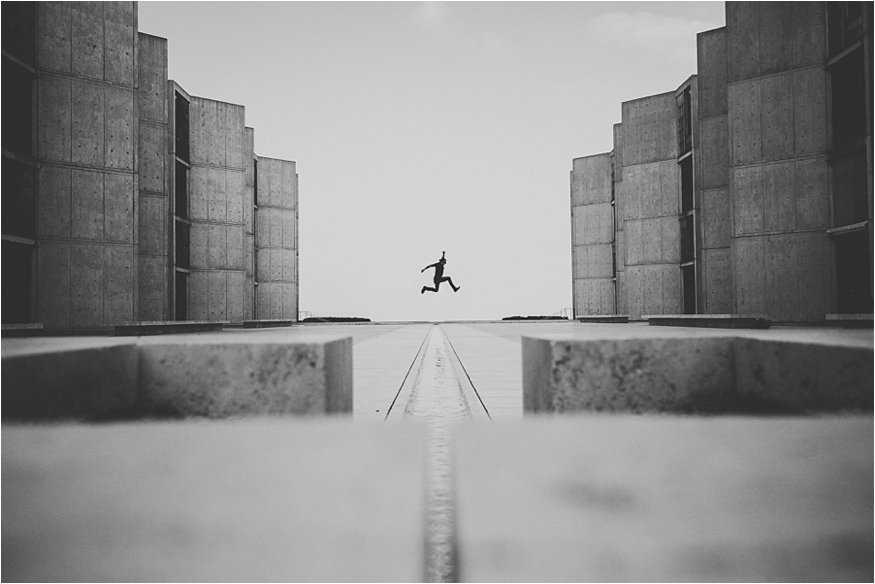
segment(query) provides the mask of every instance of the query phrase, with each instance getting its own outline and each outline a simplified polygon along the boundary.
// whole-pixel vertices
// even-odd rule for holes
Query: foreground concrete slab
[[[376,426],[333,420],[281,420],[273,418],[229,421],[26,427],[4,425],[2,432],[2,581],[177,581],[346,582],[421,581],[423,577],[424,460],[425,438],[423,428],[415,424]]]
[[[780,419],[664,417],[589,414],[563,417],[536,417],[487,425],[462,424],[455,429],[457,525],[461,581],[480,582],[696,581],[873,581],[873,421],[871,416]]]

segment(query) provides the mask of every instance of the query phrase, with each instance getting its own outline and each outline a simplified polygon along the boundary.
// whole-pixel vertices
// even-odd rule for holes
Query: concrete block
[[[39,157],[44,159],[65,162],[70,162],[71,158],[72,130],[72,88],[70,79],[47,74],[38,77],[38,151]]]
[[[731,240],[732,273],[734,286],[735,312],[739,314],[768,314],[767,307],[765,302],[764,239],[760,237],[748,237]]]
[[[134,176],[130,174],[106,173],[105,178],[104,221],[104,236],[106,240],[124,243],[133,243],[134,231],[134,202],[135,198],[134,185]],[[159,231],[159,226],[149,227]]]
[[[571,206],[588,205],[598,203],[610,203],[613,198],[613,163],[610,152],[574,159],[572,163],[573,167],[571,185]]]
[[[105,163],[107,167],[125,170],[134,170],[134,155],[136,147],[134,140],[134,106],[135,90],[106,86],[105,91],[106,122],[105,135]]]
[[[736,168],[731,170],[730,181],[730,188],[733,219],[733,236],[763,233],[764,212],[763,205],[764,195],[763,191],[762,166],[754,166],[752,167]]]
[[[283,244],[283,224],[284,214],[282,210],[274,209],[273,212],[268,215],[269,235],[270,246],[280,248]]]
[[[226,125],[226,165],[233,168],[243,170],[244,164],[245,138],[245,118],[244,107],[228,104],[225,115]]]
[[[105,77],[106,81],[132,87],[134,86],[134,54],[136,31],[132,14],[120,19],[124,10],[122,4],[112,4],[105,4],[107,18],[105,22],[105,46],[106,56]],[[111,13],[116,13],[116,18],[111,17]]]
[[[256,221],[255,224],[255,243],[259,248],[270,247],[270,219],[272,214],[275,210],[259,204],[259,208],[255,210]]]
[[[156,581],[351,581],[408,582],[422,580],[423,568],[424,427],[405,424],[386,426],[353,425],[344,420],[294,421],[266,419],[183,423],[117,424],[108,426],[3,427],[4,580]]]
[[[239,323],[243,321],[244,317],[244,277],[243,272],[227,272],[227,319],[233,323]]]
[[[271,257],[273,250],[266,248],[261,248],[257,250],[255,260],[256,258],[257,267],[258,283],[272,281],[271,268]]]
[[[728,187],[719,189],[703,190],[701,196],[702,205],[697,217],[701,223],[703,234],[702,249],[727,248],[729,245],[730,230],[729,213],[730,200]]]
[[[166,259],[162,257],[141,256],[138,259],[138,307],[139,311],[138,320],[145,321],[158,321],[166,318],[166,292],[167,286]]]
[[[811,154],[824,152],[828,149],[827,128],[827,90],[826,71],[820,66],[793,71],[792,78],[793,119],[795,150],[796,155]]]
[[[136,259],[133,252],[133,246],[107,246],[105,253],[107,268],[105,272],[105,280],[104,319],[106,325],[112,325],[123,322],[133,321],[135,317],[134,310],[135,263]]]
[[[208,224],[206,228],[208,236],[207,255],[207,267],[214,269],[223,269],[227,267],[228,253],[228,249],[227,236],[228,226],[222,225]]]
[[[642,229],[643,223],[641,220],[626,220],[624,232],[626,243],[626,254],[624,262],[625,266],[636,265],[643,263],[643,253],[644,237]]]
[[[255,156],[254,151],[254,128],[248,127],[244,127],[243,163],[244,173],[244,185],[247,187],[254,187],[254,160]]]
[[[584,245],[613,242],[613,208],[607,203],[576,207],[572,209],[573,233],[573,245]]]
[[[726,115],[700,120],[699,125],[700,130],[699,134],[700,144],[698,160],[700,171],[697,176],[700,189],[721,188],[729,187],[729,156],[728,119]]]
[[[223,336],[190,338],[151,337],[140,342],[140,396],[145,410],[171,411],[184,416],[226,417],[231,415],[278,414],[311,415],[352,414],[352,338],[328,340],[324,338],[290,343],[248,338],[245,344]]]
[[[609,244],[594,244],[585,246],[574,246],[573,251],[575,266],[575,278],[613,278],[613,247]]]
[[[75,79],[72,82],[72,162],[100,166],[104,166],[105,156],[105,102],[104,86],[97,83]]]
[[[132,406],[136,398],[137,388],[137,349],[136,344],[94,339],[87,341],[57,338],[47,341],[43,339],[4,343],[2,362],[3,376],[2,411],[4,424],[10,421],[74,420],[90,417],[104,412]]]
[[[730,84],[728,88],[730,143],[731,165],[735,166],[763,160],[763,134],[761,116],[762,107],[761,90],[762,84],[761,80],[750,81]]]
[[[237,171],[229,170],[225,172],[227,204],[226,220],[231,223],[237,223],[242,224],[244,220],[243,214],[244,202],[246,198],[246,192],[243,185],[244,179],[244,173]]]
[[[670,265],[666,266],[659,266],[662,278],[662,297],[663,301],[662,314],[678,314],[683,312],[682,285],[681,276],[681,272],[676,265]]]
[[[79,75],[90,78],[102,80],[104,76],[104,29],[103,6],[102,2],[87,1],[89,2],[78,2],[72,5],[72,36],[71,69],[73,74]]]
[[[270,295],[270,314],[272,318],[284,318],[283,305],[283,299],[284,283],[277,281],[271,283],[270,287],[268,288]]]
[[[44,2],[39,5],[38,12],[39,25],[37,31],[38,39],[37,46],[39,66],[42,68],[66,73],[70,72],[71,59],[72,19],[72,4],[68,2]]]
[[[613,147],[614,165],[613,164],[614,179],[615,183],[619,183],[623,181],[623,167],[624,163],[623,150],[623,139],[622,124],[617,123],[613,125]]]
[[[242,225],[231,225],[225,226],[227,243],[227,252],[226,265],[228,269],[237,270],[244,270],[244,239]]]
[[[259,281],[258,285],[255,288],[255,310],[258,319],[271,319],[280,318],[279,315],[274,315],[272,311],[270,290],[271,284],[269,283]]]
[[[283,314],[282,318],[297,321],[298,317],[298,305],[297,294],[298,288],[297,283],[287,283],[283,285]]]
[[[793,59],[793,41],[795,35],[792,4],[769,3],[760,6],[759,33],[760,59],[759,73],[763,75],[783,71],[791,66]]]
[[[759,41],[760,33],[760,12],[759,5],[726,5],[726,25],[728,46],[729,84],[757,76],[759,72],[760,62],[760,45]],[[730,99],[730,112],[732,109],[732,103]]]
[[[763,229],[768,232],[782,231],[792,231],[795,227],[795,214],[794,161],[763,165],[761,170],[763,181]]]
[[[646,264],[661,263],[662,254],[662,218],[655,218],[641,220],[642,242],[642,251],[643,253],[642,262]]]
[[[792,16],[795,29],[792,41],[792,48],[794,65],[799,66],[807,64],[821,64],[826,55],[825,6],[819,3],[796,3],[792,6],[793,12]]]
[[[287,249],[293,249],[297,248],[296,226],[297,214],[298,213],[294,210],[283,211],[281,215],[282,221],[282,246]]]
[[[193,222],[190,227],[190,263],[192,268],[199,269],[205,269],[210,267],[209,250],[209,235],[210,225],[197,222]]]
[[[194,220],[208,220],[210,217],[209,209],[210,203],[210,186],[211,169],[199,166],[192,166],[189,171],[189,195],[190,217]]]
[[[472,582],[501,581],[601,582],[618,581],[868,581],[872,579],[872,437],[872,416],[831,417],[810,419],[692,418],[587,415],[567,419],[543,418],[483,426],[473,424],[454,427],[455,476],[460,578]]]
[[[255,259],[254,236],[246,234],[244,234],[243,241],[243,256],[244,270],[248,278],[249,277],[253,277],[255,272]]]
[[[189,275],[189,318],[192,320],[205,321],[209,321],[209,272],[197,270],[193,270]]]
[[[578,279],[574,281],[574,288],[576,300],[577,315],[607,315],[616,314],[614,298],[614,285],[612,280],[607,278],[594,279]]]
[[[697,45],[698,103],[700,124],[710,117],[723,115],[727,113],[727,50],[726,27],[699,33],[697,37]]]
[[[279,282],[283,280],[283,250],[279,249],[274,249],[270,255],[270,281]]]
[[[164,194],[166,190],[165,149],[165,134],[166,126],[145,122],[141,119],[139,124],[138,149],[138,165],[139,187],[140,191]]]
[[[800,229],[809,229],[826,228],[829,224],[828,164],[825,158],[795,160],[795,205],[796,227]]]
[[[626,177],[625,173],[629,166],[677,158],[677,131],[676,108],[674,92],[650,96],[622,103],[624,182]]]
[[[282,262],[282,281],[287,282],[295,282],[297,274],[297,254],[296,250],[285,250],[280,251],[280,255]]]
[[[166,124],[168,63],[167,48],[167,39],[162,38],[138,32],[139,59],[138,66],[139,95],[138,112],[139,118]]]
[[[139,254],[164,255],[167,240],[166,236],[167,212],[165,207],[167,199],[161,196],[146,195],[141,193],[138,199],[139,206],[138,213],[139,228],[138,232]]]
[[[703,275],[705,302],[704,312],[708,314],[718,314],[733,313],[734,305],[732,296],[733,286],[729,248],[725,249],[706,249],[702,251],[702,260],[700,265]]]
[[[292,161],[283,161],[281,170],[283,189],[283,206],[288,209],[292,209],[297,207],[297,184],[296,163]]]
[[[104,283],[106,265],[105,260],[105,247],[100,245],[78,244],[73,244],[70,251],[71,263],[71,323],[73,328],[92,328],[104,326],[104,300],[105,296]]]
[[[626,233],[623,229],[622,231],[616,231],[615,234],[616,239],[615,246],[615,259],[617,271],[621,271],[625,269],[626,253]]]
[[[227,313],[227,274],[223,271],[207,271],[208,293],[208,320],[213,322],[228,320]]]
[[[40,169],[38,205],[38,233],[40,238],[54,238],[69,239],[71,235],[71,183],[72,179],[70,169],[44,165]]]
[[[661,249],[662,253],[661,258],[662,262],[680,264],[680,225],[677,216],[668,216],[659,219],[661,242]]]
[[[56,243],[43,240],[37,250],[37,319],[44,325],[47,330],[56,329],[69,329],[71,325],[71,268],[70,245],[66,243]]]
[[[255,292],[254,279],[250,276],[245,276],[244,281],[243,293],[244,297],[243,314],[244,326],[247,321],[254,320],[254,314]]]
[[[223,222],[227,221],[227,193],[225,179],[226,170],[214,168],[208,170],[207,184],[208,192],[208,214],[209,220],[214,221]]]
[[[760,80],[762,131],[762,151],[764,160],[774,160],[786,158],[794,153],[794,132],[789,130],[794,127],[793,73],[786,73],[779,75],[771,75]]]
[[[71,220],[71,231],[73,238],[80,239],[101,240],[104,235],[104,174],[98,172],[78,169],[72,171],[72,197]]]

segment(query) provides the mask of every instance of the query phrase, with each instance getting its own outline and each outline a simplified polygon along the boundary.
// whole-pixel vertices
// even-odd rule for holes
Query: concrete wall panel
[[[761,118],[762,105],[761,92],[761,83],[757,81],[742,83],[730,84],[728,93],[729,109],[730,148],[732,165],[740,165],[762,160],[763,154],[763,142]]]
[[[242,224],[244,220],[243,216],[244,200],[246,197],[246,191],[244,187],[244,173],[236,171],[225,171],[227,205],[226,220],[231,223]]]
[[[735,304],[735,312],[742,315],[759,314],[766,314],[765,290],[764,253],[764,238],[747,237],[745,238],[736,238],[731,241],[731,253]]]
[[[793,170],[794,162],[786,162],[766,165],[762,165],[763,189],[763,227],[765,231],[770,232],[792,230],[795,226],[795,208],[794,175]]]
[[[37,273],[38,277],[37,288],[38,298],[37,317],[46,329],[69,329],[71,325],[71,258],[70,245],[66,243],[58,243],[43,241],[37,249]]]
[[[283,220],[284,218],[282,210],[274,210],[268,215],[269,231],[269,245],[272,247],[282,247],[283,243]]]
[[[575,272],[577,279],[603,278],[613,278],[613,247],[609,244],[593,244],[595,245],[574,246]]]
[[[222,271],[210,271],[208,274],[208,300],[209,320],[213,322],[227,320],[227,273]]]
[[[613,143],[614,147],[612,152],[613,156],[613,169],[614,181],[617,183],[622,182],[623,178],[623,167],[624,163],[623,148],[623,142],[622,123],[617,123],[613,125]]]
[[[674,92],[647,97],[622,103],[623,156],[624,172],[632,165],[677,158],[677,133],[676,106]]]
[[[759,6],[760,16],[759,23],[759,38],[760,54],[759,73],[762,75],[784,70],[791,66],[793,59],[793,49],[795,34],[793,19],[793,3],[775,2],[762,2]]]
[[[105,159],[105,119],[104,86],[96,83],[74,79],[72,83],[72,162],[98,166],[103,166]]]
[[[794,151],[793,115],[794,111],[793,96],[793,74],[781,74],[760,79],[761,88],[762,148],[764,160],[773,160],[785,158],[792,155]]]
[[[626,231],[617,231],[615,235],[616,236],[615,249],[616,267],[618,272],[625,269],[626,255]]]
[[[138,156],[139,178],[139,190],[148,192],[165,194],[166,190],[165,175],[165,158],[166,154],[165,139],[165,126],[141,122],[138,129],[138,142],[139,152]]]
[[[297,247],[296,234],[296,211],[292,210],[282,211],[282,246],[288,249],[293,249]]]
[[[623,262],[625,266],[642,264],[644,261],[643,244],[644,246],[643,223],[641,220],[627,220],[625,223],[625,246],[626,254]]]
[[[106,119],[105,136],[105,165],[110,168],[129,170],[134,170],[134,103],[135,91],[110,86],[106,86],[105,95]]]
[[[697,52],[698,98],[699,116],[702,119],[727,113],[727,64],[726,27],[701,33],[697,37]]]
[[[68,78],[63,78],[51,75],[43,75],[38,78],[39,103],[38,120],[38,156],[43,159],[65,162],[71,162],[72,134],[72,81]]]
[[[40,170],[39,191],[38,202],[39,206],[38,215],[38,238],[55,238],[68,239],[71,235],[71,184],[72,178],[70,169],[50,166],[43,166]]]
[[[245,137],[245,113],[243,107],[229,104],[225,113],[226,119],[226,144],[225,148],[226,154],[226,159],[225,164],[230,167],[243,169],[244,165]]]
[[[574,159],[573,163],[571,191],[571,206],[588,205],[598,203],[610,203],[613,197],[613,183],[612,160],[610,152],[591,156]]]
[[[286,284],[283,288],[283,312],[282,319],[292,319],[297,320],[298,317],[297,312],[297,288],[295,284]]]
[[[125,322],[130,322],[134,320],[134,261],[133,246],[107,246],[105,250],[106,269],[105,276],[104,325],[110,325]]]
[[[575,290],[577,310],[576,316],[595,315],[606,315],[615,314],[614,305],[614,290],[613,283],[610,279],[606,280],[602,279],[585,279],[575,281]]]
[[[242,322],[244,310],[244,277],[242,272],[227,272],[227,320],[234,322]]]
[[[296,254],[295,250],[282,250],[281,254],[282,262],[282,280],[285,282],[296,282]]]
[[[246,233],[253,233],[254,195],[254,129],[246,127],[244,135],[244,189],[243,218],[244,228]]]
[[[796,234],[770,238],[765,246],[766,302],[769,315],[778,320],[821,320],[829,310],[829,301],[830,291],[824,274],[829,274],[829,242],[826,234],[821,233],[809,234]]]
[[[794,64],[798,66],[814,63],[820,63],[825,57],[826,52],[825,15],[825,3],[819,2],[793,2],[792,6],[794,27],[793,46]]]
[[[258,283],[267,282],[272,279],[271,272],[271,257],[273,250],[267,248],[257,249],[256,259],[257,265]]]
[[[829,226],[828,166],[825,158],[799,160],[795,161],[795,191],[796,225],[797,229],[812,229],[825,228]]]
[[[97,241],[103,239],[104,233],[104,175],[101,173],[83,170],[72,170],[72,191],[71,234],[74,239],[88,239]]]
[[[702,251],[702,259],[699,267],[703,272],[705,303],[704,312],[708,314],[731,314],[734,310],[732,299],[732,281],[729,248],[723,249],[706,249]]]
[[[131,2],[107,2],[103,4],[105,11],[105,46],[106,54],[105,79],[109,82],[130,86],[134,86],[134,49],[136,34],[133,6]]]
[[[72,2],[55,2],[40,2],[38,6],[39,19],[37,48],[38,52],[38,64],[42,68],[66,73],[70,72],[71,59],[72,25]]]
[[[662,310],[662,314],[678,314],[683,312],[681,270],[675,265],[673,266],[659,266],[662,278],[662,297],[663,301]]]
[[[190,230],[190,263],[192,268],[199,269],[204,269],[209,267],[209,226],[201,223],[192,223]]]
[[[71,323],[73,328],[90,328],[104,326],[104,283],[106,267],[104,253],[104,246],[84,244],[71,244]]]
[[[209,219],[210,196],[210,181],[212,169],[198,166],[192,166],[189,172],[189,196],[190,216],[192,220],[199,221],[204,221]]]
[[[827,133],[826,82],[826,73],[821,67],[793,71],[792,75],[793,85],[793,113],[795,152],[799,155],[823,152],[828,148]]]
[[[139,47],[139,69],[138,73],[139,93],[138,114],[140,118],[163,123],[167,121],[167,93],[168,64],[167,39],[152,36],[147,34],[138,33]]]
[[[228,269],[235,270],[244,270],[244,239],[242,227],[238,225],[232,225],[226,227],[227,249],[227,254],[226,265]]]
[[[703,236],[702,249],[724,248],[729,246],[729,188],[708,190],[702,192],[702,206],[698,215],[702,225]]]
[[[623,193],[624,220],[672,215],[676,216],[679,212],[679,179],[678,166],[675,160],[668,160],[663,162],[627,167],[624,170]]]
[[[572,210],[572,217],[574,228],[574,245],[584,245],[598,243],[611,243],[613,239],[613,230],[612,219],[613,211],[612,206],[608,203],[577,207]]]
[[[210,168],[208,171],[208,216],[211,221],[225,222],[227,219],[227,203],[228,195],[225,180],[226,171],[222,169]]]
[[[244,265],[244,270],[249,278],[255,273],[255,266],[254,261],[255,257],[254,238],[252,235],[245,234],[243,243]]]
[[[697,161],[701,170],[698,176],[698,186],[703,189],[728,187],[729,179],[728,120],[726,116],[719,116],[699,120],[699,145]]]
[[[213,269],[223,269],[227,268],[227,259],[228,249],[227,234],[228,228],[224,225],[207,224],[208,242],[208,258],[207,267]]]
[[[732,197],[731,201],[733,221],[733,236],[762,233],[763,229],[763,203],[762,166],[733,169],[731,175],[731,189]]]
[[[209,272],[197,270],[191,272],[189,276],[189,319],[193,320],[208,321],[210,318],[209,305]]]
[[[761,3],[757,2],[726,3],[726,26],[728,33],[729,83],[755,77],[759,73],[760,53],[759,37],[760,27],[760,7]]]
[[[165,310],[166,304],[165,299],[166,281],[166,257],[157,257],[140,256],[138,260],[138,281],[139,285],[138,298],[139,319],[143,321],[151,321],[162,320],[166,318]]]
[[[272,251],[270,257],[269,276],[271,281],[278,282],[283,281],[283,256],[284,250],[277,249]]]
[[[134,179],[133,175],[128,174],[106,173],[105,178],[104,221],[104,238],[108,241],[126,243],[134,243]]]
[[[104,35],[103,2],[84,1],[72,3],[72,48],[71,59],[72,73],[86,77],[103,80],[104,74]]]
[[[649,264],[661,262],[663,256],[662,245],[662,222],[661,218],[654,218],[652,219],[644,219],[641,221],[642,243],[642,263]]]

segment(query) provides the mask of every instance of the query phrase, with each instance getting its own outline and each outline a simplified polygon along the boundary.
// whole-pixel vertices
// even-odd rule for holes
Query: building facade
[[[254,153],[254,130],[245,126],[245,107],[190,95],[167,75],[167,40],[137,31],[137,4],[132,2],[12,2],[2,4],[3,32],[3,323],[40,322],[49,331],[95,331],[126,322],[176,320],[241,322],[245,319],[297,319],[297,178],[295,162],[259,157]]]
[[[809,3],[727,2],[725,27],[698,34],[698,72],[672,92],[623,103],[621,122],[615,126],[613,151],[574,160],[571,175],[574,315],[627,314],[634,318],[654,314],[757,314],[779,321],[817,321],[829,314],[872,313],[872,157],[872,3],[849,2]]]

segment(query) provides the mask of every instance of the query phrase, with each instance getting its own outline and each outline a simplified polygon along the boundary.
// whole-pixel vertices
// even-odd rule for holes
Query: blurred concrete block
[[[30,339],[4,344],[2,355],[2,420],[41,420],[78,419],[133,406],[137,391],[137,348],[135,344],[110,340],[88,341],[76,339]]]
[[[239,338],[216,336],[182,338],[153,337],[141,339],[139,372],[140,402],[144,412],[158,411],[183,416],[221,417],[244,414],[284,414],[307,415],[352,414],[352,337],[327,339],[323,337],[286,342],[249,338],[244,341]]]
[[[485,425],[468,424],[455,427],[455,477],[460,581],[485,582],[873,581],[873,421],[871,416],[782,419],[662,417],[589,415]]]
[[[131,581],[354,582],[423,581],[424,460],[425,436],[420,425],[355,426],[348,422],[263,419],[214,423],[174,422],[84,426],[2,427],[2,580],[7,581]]]
[[[872,411],[873,351],[871,346],[723,336],[697,337],[610,339],[537,338],[522,337],[523,399],[525,412],[562,412],[581,411],[709,413],[761,413],[768,414],[847,410]]]

